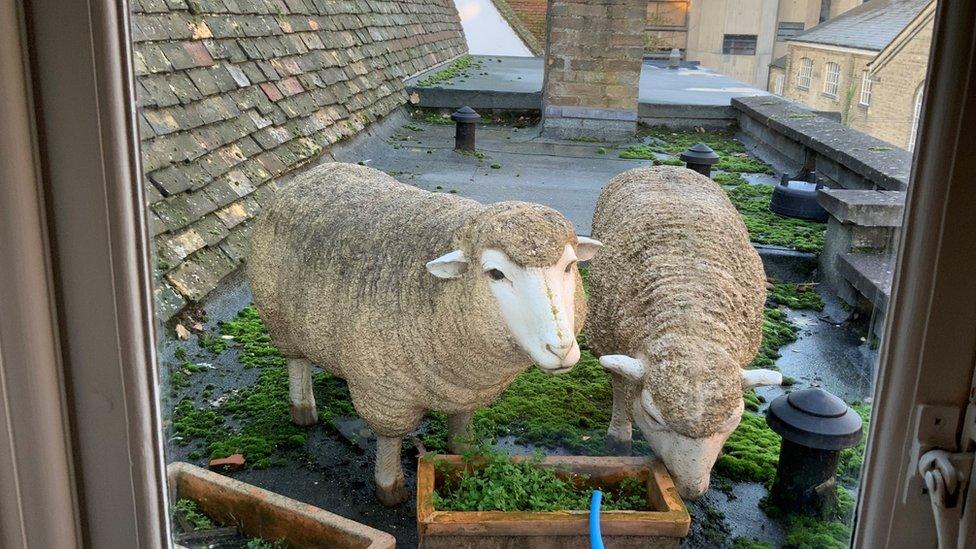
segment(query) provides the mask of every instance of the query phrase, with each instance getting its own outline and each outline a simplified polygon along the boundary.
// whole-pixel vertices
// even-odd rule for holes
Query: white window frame
[[[870,105],[873,83],[870,73],[867,69],[862,72],[862,78],[860,95],[859,100],[859,105],[866,107]]]
[[[908,144],[908,151],[914,151],[918,135],[923,99],[924,84],[920,85],[914,96],[912,122]]]
[[[824,77],[823,95],[836,99],[838,97],[838,93],[840,82],[840,65],[835,62],[827,62],[825,66]]]
[[[0,545],[6,549],[41,547],[168,547],[159,422],[156,397],[151,280],[134,111],[128,27],[122,3],[105,0],[58,2],[0,2],[0,88],[6,125],[0,135],[0,250],[19,259],[0,263],[0,495]],[[972,33],[976,2],[938,2],[926,85],[930,92],[920,106],[920,120],[908,199],[906,228],[901,235],[876,391],[873,417],[857,513],[854,547],[932,547],[936,542],[929,495],[906,489],[917,478],[911,457],[919,402],[966,407],[976,351],[976,285],[970,284],[976,255],[971,238],[972,212],[976,207],[969,149],[976,140],[976,95],[976,33]]]
[[[0,258],[17,257],[17,261],[0,260],[0,545],[9,549],[96,547],[170,548],[157,378],[151,264],[138,136],[127,3],[109,0],[67,1],[24,0],[20,2],[0,1],[0,87],[4,125],[0,139]]]
[[[809,90],[812,84],[813,60],[806,57],[800,58],[800,66],[797,83],[797,88],[803,90]]]
[[[976,187],[972,185],[971,148],[976,139],[976,88],[976,35],[971,28],[976,16],[976,2],[937,2],[932,45],[929,53],[924,98],[920,105],[920,118],[906,207],[906,223],[901,235],[882,347],[875,393],[875,402],[857,512],[854,547],[935,547],[936,539],[931,499],[922,489],[913,450],[918,441],[919,404],[933,404],[955,408],[959,415],[947,417],[946,426],[956,419],[962,424],[973,378],[976,352],[976,285],[972,284],[972,265],[976,263],[976,249],[972,244],[972,213],[976,208]]]
[[[775,78],[774,85],[774,93],[778,95],[782,95],[784,90],[785,74],[781,73],[778,73]]]

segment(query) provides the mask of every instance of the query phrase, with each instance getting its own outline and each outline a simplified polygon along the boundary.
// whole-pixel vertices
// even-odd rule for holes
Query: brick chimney
[[[645,22],[646,0],[549,0],[543,100],[543,134],[553,138],[596,137],[608,140],[622,140],[631,138],[636,134],[638,89],[643,53],[643,33]]]

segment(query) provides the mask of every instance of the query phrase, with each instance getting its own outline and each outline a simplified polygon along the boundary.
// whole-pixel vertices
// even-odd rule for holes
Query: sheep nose
[[[565,358],[572,349],[572,341],[562,341],[555,345],[546,343],[546,349],[551,353],[561,360],[565,359]]]

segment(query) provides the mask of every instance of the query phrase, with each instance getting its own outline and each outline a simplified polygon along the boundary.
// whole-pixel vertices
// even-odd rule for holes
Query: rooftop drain
[[[817,191],[822,185],[816,182],[816,175],[811,172],[807,181],[791,179],[784,175],[781,183],[774,188],[769,208],[773,212],[786,217],[805,219],[822,222],[826,222],[828,218],[828,213],[817,201]]]
[[[481,119],[478,113],[468,106],[463,106],[451,114],[451,119],[456,123],[455,146],[455,150],[462,151],[475,151],[475,141],[476,123]]]
[[[685,150],[679,157],[680,160],[686,163],[686,167],[710,178],[711,166],[719,161],[719,156],[707,145],[703,143],[699,143]]]
[[[857,446],[862,436],[862,421],[859,415],[838,397],[820,388],[811,388],[792,392],[775,399],[770,405],[765,419],[771,429],[783,437],[775,481],[770,492],[770,501],[782,508],[814,516],[827,517],[836,509],[836,472],[841,449]]]

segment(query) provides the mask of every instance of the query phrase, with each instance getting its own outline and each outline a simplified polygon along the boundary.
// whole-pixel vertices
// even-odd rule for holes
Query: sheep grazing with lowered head
[[[739,425],[743,409],[743,389],[763,384],[780,384],[781,375],[768,370],[743,370],[755,357],[761,343],[766,274],[738,213],[719,186],[705,176],[684,168],[657,167],[632,169],[613,178],[599,197],[593,221],[593,236],[606,245],[590,267],[591,290],[587,328],[587,342],[613,376],[613,412],[608,434],[612,444],[629,451],[634,421],[657,455],[665,462],[683,498],[696,499],[708,488],[711,470],[727,437]]]
[[[351,164],[331,163],[307,171],[282,190],[254,227],[247,270],[255,302],[273,340],[287,360],[292,419],[303,426],[317,421],[310,370],[313,363],[346,380],[355,409],[378,435],[375,479],[379,499],[391,506],[407,497],[400,460],[401,438],[418,427],[428,410],[448,413],[450,447],[456,451],[459,438],[468,434],[472,411],[495,400],[518,375],[534,364],[547,373],[567,372],[580,358],[576,336],[583,324],[586,308],[576,262],[592,258],[600,242],[576,236],[572,224],[555,210],[531,203],[511,202],[485,205],[449,194],[433,193],[402,184],[380,171]]]

